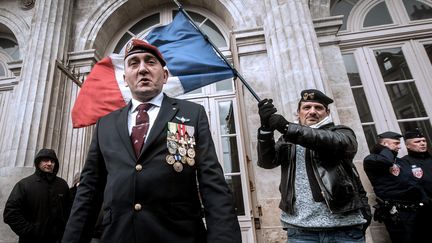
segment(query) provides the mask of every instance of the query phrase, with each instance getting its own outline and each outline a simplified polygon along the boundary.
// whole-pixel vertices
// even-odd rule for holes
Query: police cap
[[[380,139],[384,138],[393,139],[399,140],[402,136],[401,134],[395,132],[389,131],[387,131],[377,135],[378,138]]]
[[[416,130],[406,131],[404,135],[404,138],[405,140],[415,138],[421,138],[425,137],[418,127]]]

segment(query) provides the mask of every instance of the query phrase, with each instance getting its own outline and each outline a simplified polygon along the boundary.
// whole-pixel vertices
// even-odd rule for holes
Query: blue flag
[[[171,23],[165,26],[161,26],[153,29],[145,39],[150,43],[158,47],[167,63],[167,67],[170,73],[169,79],[162,90],[171,96],[177,96],[218,81],[234,77],[233,70],[224,61],[204,38],[200,32],[192,25],[182,12],[179,12]],[[84,127],[90,125],[95,124],[99,118],[113,111],[126,105],[130,100],[132,96],[130,90],[125,84],[123,77],[124,71],[124,56],[121,54],[112,54],[100,61],[94,66],[84,82],[73,108],[72,115],[72,119],[74,128]]]
[[[180,10],[171,23],[167,25],[154,28],[145,38],[149,43],[158,47],[166,61],[171,76],[163,90],[173,96],[191,91],[215,82],[234,77],[233,71],[217,53],[209,42],[205,40],[202,34],[191,24],[186,16]]]

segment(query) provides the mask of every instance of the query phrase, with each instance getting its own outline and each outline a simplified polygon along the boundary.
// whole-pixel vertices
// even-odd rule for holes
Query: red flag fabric
[[[74,129],[95,124],[99,118],[126,105],[126,103],[120,90],[118,80],[117,80],[114,66],[110,57],[105,57],[95,65],[84,82],[81,88],[72,110],[72,121]]]

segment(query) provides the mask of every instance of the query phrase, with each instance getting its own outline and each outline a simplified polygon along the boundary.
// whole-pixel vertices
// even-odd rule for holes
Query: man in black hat
[[[426,196],[424,206],[418,209],[416,224],[416,242],[427,242],[427,240],[430,236],[430,224],[432,216],[432,207],[431,203],[432,197],[432,159],[431,155],[428,151],[427,142],[423,133],[418,129],[407,131],[404,135],[404,139],[408,154],[401,158],[409,164],[411,174],[419,184],[425,192]]]
[[[329,106],[334,101],[319,90],[309,89],[301,92],[297,110],[298,122],[288,122],[283,116],[279,115],[271,100],[266,99],[258,103],[261,126],[258,131],[258,166],[269,169],[281,166],[281,180],[280,184],[281,198],[279,206],[282,210],[281,219],[283,226],[287,231],[288,241],[312,239],[316,242],[320,242],[320,237],[333,242],[364,242],[364,231],[370,221],[370,208],[367,202],[367,197],[352,161],[357,151],[357,142],[354,132],[348,127],[334,124],[331,120]],[[274,130],[278,130],[282,135],[276,143],[274,139]]]
[[[371,154],[365,157],[363,165],[366,173],[373,187],[376,197],[377,204],[375,206],[374,219],[385,224],[386,228],[393,243],[400,242],[414,242],[415,232],[415,220],[417,208],[421,207],[424,199],[424,193],[422,189],[418,184],[415,178],[411,173],[411,168],[409,164],[397,157],[400,147],[400,138],[403,136],[393,131],[388,131],[378,135],[378,141],[371,150]]]
[[[70,210],[70,203],[69,188],[67,182],[56,175],[59,169],[59,162],[54,150],[50,149],[41,149],[35,157],[34,162],[36,169],[33,174],[19,181],[14,187],[6,203],[3,215],[4,220],[19,237],[19,243],[26,243],[41,242],[48,243],[57,243],[61,240],[66,222],[68,218]]]

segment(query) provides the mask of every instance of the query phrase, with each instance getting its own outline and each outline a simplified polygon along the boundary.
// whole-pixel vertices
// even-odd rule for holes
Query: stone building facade
[[[324,91],[335,100],[331,112],[333,121],[353,127],[360,145],[354,162],[362,173],[362,180],[370,196],[370,204],[374,204],[373,190],[362,170],[362,160],[368,153],[377,133],[388,130],[401,132],[418,126],[432,135],[430,113],[432,88],[431,77],[432,27],[431,0],[261,0],[182,0],[181,4],[209,36],[261,98],[274,98],[277,111],[294,121],[300,89],[316,88]],[[33,157],[40,148],[49,147],[56,150],[61,162],[59,175],[71,183],[74,174],[82,169],[92,132],[92,127],[73,129],[70,114],[81,84],[96,62],[111,53],[120,53],[131,37],[143,37],[152,27],[169,23],[177,9],[172,0],[100,0],[96,1],[74,0],[0,0],[0,213],[13,186],[19,179],[34,172]],[[219,156],[227,179],[234,193],[244,242],[286,242],[286,235],[280,225],[278,203],[280,198],[278,190],[280,169],[264,170],[256,166],[256,132],[259,122],[256,100],[238,80],[226,80],[181,96],[206,106]],[[385,242],[387,238],[384,227],[374,221],[367,233],[367,242]],[[0,220],[0,243],[17,242],[17,236]]]

